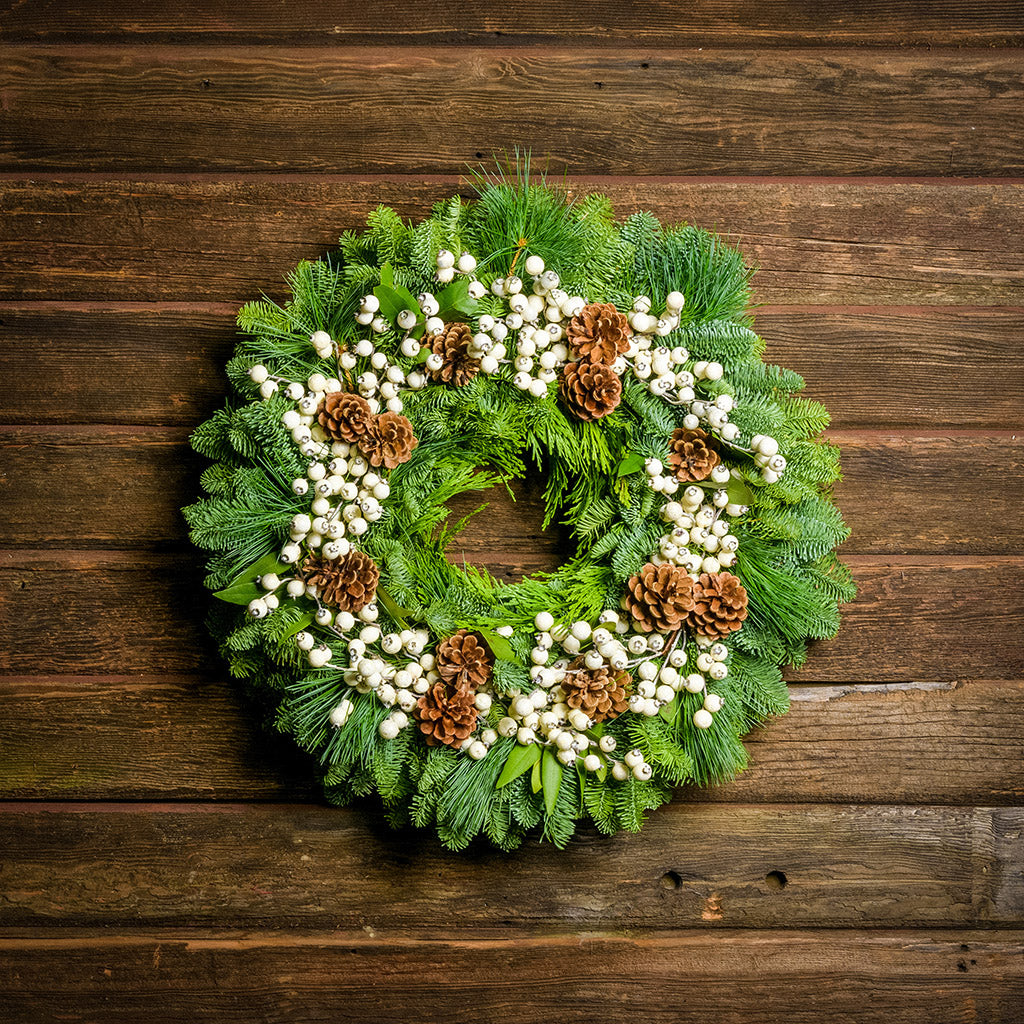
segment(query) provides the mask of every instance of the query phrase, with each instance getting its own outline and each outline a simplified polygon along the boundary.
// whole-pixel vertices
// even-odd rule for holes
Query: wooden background
[[[751,0],[604,0],[590,4],[306,3],[218,0],[4,0],[0,5],[0,634],[0,1021],[489,1022],[1010,1022],[1024,1019],[1024,556],[1024,413],[1024,5],[1018,0],[768,4]],[[187,432],[222,401],[236,306],[264,290],[280,297],[284,271],[325,249],[382,201],[415,218],[457,187],[466,164],[518,143],[569,175],[573,190],[607,190],[623,214],[638,208],[724,230],[760,268],[755,286],[770,357],[806,375],[809,394],[830,404],[847,471],[837,495],[854,533],[844,552],[862,588],[841,633],[792,678],[793,712],[750,738],[753,768],[732,786],[683,794],[638,836],[582,838],[563,853],[530,845],[511,857],[480,849],[456,858],[418,835],[391,835],[371,809],[330,810],[318,800],[302,757],[260,729],[203,636],[198,558],[189,548],[177,509],[196,494],[199,463],[186,449]],[[535,484],[526,483],[521,504],[465,539],[466,554],[502,574],[552,565],[558,538],[540,534]]]

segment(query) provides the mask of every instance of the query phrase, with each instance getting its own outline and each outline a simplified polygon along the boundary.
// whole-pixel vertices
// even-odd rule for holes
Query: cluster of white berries
[[[346,683],[358,694],[372,693],[391,712],[379,724],[379,733],[384,740],[394,740],[401,731],[414,724],[413,713],[419,698],[442,678],[436,670],[435,656],[427,649],[432,640],[428,630],[421,629],[382,634],[378,626],[364,626],[357,636],[345,640],[345,663],[334,663],[335,651],[306,631],[296,634],[295,643],[305,653],[313,666],[337,669]],[[494,698],[488,690],[482,688],[474,694],[474,702],[480,717],[477,730],[460,745],[472,759],[483,759],[499,737],[498,731],[487,726],[486,719]],[[346,696],[330,712],[329,722],[335,728],[344,727],[354,709],[354,702]]]
[[[758,434],[752,437],[750,443],[750,450],[753,455],[754,461],[760,470],[760,475],[764,483],[770,484],[778,481],[786,467],[786,460],[779,452],[779,445],[777,440],[771,436]]]
[[[705,494],[699,487],[689,487],[680,496],[682,500],[667,502],[661,509],[660,516],[672,529],[659,539],[659,551],[650,559],[655,565],[664,562],[685,567],[690,574],[715,573],[734,565],[740,540],[732,533],[728,516],[740,516],[747,507],[730,503],[724,490],[715,491],[708,502],[704,500]]]
[[[341,381],[318,373],[311,374],[305,384],[270,375],[266,367],[258,363],[249,370],[250,379],[259,386],[266,399],[281,391],[294,405],[282,414],[281,421],[304,456],[311,459],[304,475],[291,481],[294,494],[311,496],[310,512],[295,514],[290,525],[289,538],[279,553],[279,560],[286,565],[299,564],[304,550],[318,550],[322,557],[332,560],[346,556],[384,511],[383,503],[390,495],[390,483],[373,469],[354,444],[328,440],[315,416],[326,394],[342,390]],[[266,594],[249,603],[249,615],[261,619],[278,606],[281,589],[293,600],[304,596],[318,601],[316,620],[321,626],[332,623],[331,611],[319,605],[317,589],[297,578],[280,578],[271,573],[261,578]],[[373,622],[377,616],[376,605],[369,604],[358,613],[363,622]],[[338,613],[336,626],[353,618],[348,612]],[[311,656],[311,665],[323,655],[319,652]]]
[[[696,671],[686,672],[688,653],[679,633],[668,637],[631,630],[629,620],[613,608],[602,611],[596,628],[581,620],[568,625],[556,624],[550,612],[537,613],[531,672],[534,690],[510,694],[507,714],[498,725],[498,732],[522,745],[538,744],[552,748],[564,766],[580,765],[590,773],[609,768],[614,779],[650,780],[653,770],[637,749],[629,752],[620,759],[611,756],[618,746],[612,734],[593,734],[594,722],[582,709],[570,707],[564,683],[575,673],[609,669],[612,673],[633,669],[637,678],[628,702],[630,712],[653,718],[682,691],[705,694],[703,705],[694,715],[694,723],[702,729],[712,725],[712,715],[722,707],[722,696],[707,692],[707,678],[718,681],[726,679],[728,648],[722,643],[711,644],[697,655]],[[572,668],[570,658],[582,657],[583,668]]]

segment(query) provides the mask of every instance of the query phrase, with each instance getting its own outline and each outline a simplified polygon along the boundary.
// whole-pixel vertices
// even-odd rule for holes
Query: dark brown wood
[[[315,765],[283,737],[261,726],[262,714],[214,664],[206,675],[188,678],[59,676],[0,676],[0,799],[149,800],[296,800],[319,802]],[[708,790],[685,788],[678,800],[740,803],[843,802],[1007,805],[1024,802],[1024,681],[974,680],[962,683],[792,685],[790,712],[747,736],[750,767],[734,781]]]
[[[819,686],[790,686],[791,707],[786,716],[752,732],[746,740],[751,766],[734,781],[704,791],[687,789],[684,798],[718,801],[839,801],[908,803],[995,804],[1024,802],[1024,710],[1016,703],[1024,697],[1024,683],[974,680],[968,682]]]
[[[56,1020],[95,1024],[133,1024],[142,1019],[168,1024],[335,1024],[338,1020],[470,1024],[500,1020],[532,1024],[638,1020],[650,1024],[751,1024],[818,1024],[826,1020],[855,1020],[863,1024],[961,1024],[965,1021],[1013,1022],[1024,999],[1024,936],[1018,932],[964,931],[847,932],[832,930],[782,932],[684,931],[627,936],[599,933],[474,940],[463,932],[429,941],[407,939],[366,927],[306,933],[143,932],[119,936],[91,933],[0,939],[0,976],[8,1024]]]
[[[434,202],[457,191],[472,193],[455,178],[437,180],[372,178],[279,181],[248,177],[232,181],[0,181],[0,299],[207,300],[236,306],[262,293],[284,298],[284,276],[300,258],[316,258],[335,245],[342,230],[364,228],[366,215],[380,203],[392,206],[406,219],[423,219]],[[666,223],[685,221],[723,232],[759,270],[754,280],[757,301],[771,303],[1024,305],[1024,185],[976,184],[673,180],[669,181],[589,179],[569,182],[574,196],[595,190],[607,192],[621,218],[639,209],[650,209]]]
[[[770,307],[758,311],[756,327],[768,343],[766,358],[804,374],[807,396],[827,403],[836,427],[989,427],[1015,424],[1024,405],[1024,313],[1018,310],[929,308],[864,310],[805,307]],[[236,339],[233,307],[139,307],[26,306],[0,309],[0,375],[7,385],[0,403],[0,423],[52,422],[196,425],[222,403],[227,385],[222,370]],[[55,409],[55,390],[62,396]]]
[[[1024,39],[1024,7],[1016,0],[987,3],[940,0],[927,3],[852,3],[836,9],[828,5],[783,5],[767,7],[752,0],[699,0],[686,6],[685,16],[671,0],[644,0],[625,5],[609,0],[560,7],[556,18],[547,7],[516,0],[501,4],[421,2],[415,5],[388,0],[369,7],[338,0],[287,9],[287,18],[274,0],[260,0],[242,5],[223,0],[180,0],[172,5],[159,0],[139,0],[98,5],[49,0],[30,4],[9,0],[0,11],[0,36],[6,40],[63,41],[106,40],[141,42],[319,43],[334,46],[374,43],[505,45],[512,43],[576,43],[589,47],[653,46],[836,45],[1019,45]]]
[[[488,49],[461,47],[319,49],[152,47],[52,47],[27,45],[9,49],[0,83],[5,99],[5,131],[0,143],[0,169],[23,171],[91,170],[124,172],[162,170],[460,173],[468,163],[520,144],[572,173],[645,174],[845,174],[965,176],[1018,175],[1024,170],[1024,154],[1016,141],[1024,125],[1024,56],[1016,52],[949,51],[941,60],[915,51],[703,50]]]
[[[8,546],[134,548],[158,551],[188,547],[181,507],[199,498],[198,473],[209,463],[191,452],[182,429],[91,426],[37,427],[0,427],[0,528]],[[1023,501],[1024,435],[964,432],[935,437],[869,431],[829,435],[842,447],[845,478],[836,488],[837,500],[853,532],[843,551],[851,553],[938,553],[1014,554],[1024,545],[1024,520],[1005,516],[1006,502]],[[571,549],[566,531],[543,530],[543,479],[537,472],[513,485],[514,501],[503,488],[465,494],[450,502],[452,523],[486,503],[488,515],[470,523],[452,549],[452,558],[555,569]],[[963,515],[963,495],[954,482],[967,479],[974,484],[970,516]]]
[[[642,835],[580,836],[564,851],[531,845],[509,872],[507,856],[482,846],[456,858],[425,836],[392,832],[367,811],[284,804],[131,805],[0,805],[5,897],[0,913],[0,927],[48,926],[303,927],[441,935],[464,929],[498,936],[570,924],[573,931],[616,929],[867,927],[1019,927],[1024,919],[1024,848],[1019,841],[1024,809],[818,805],[668,805],[650,816]]]
[[[122,552],[54,550],[46,552],[0,551],[0,631],[14,640],[8,650],[0,650],[0,673],[32,674],[44,664],[48,674],[126,674],[189,675],[201,670],[215,658],[202,627],[201,569],[189,556]],[[965,678],[992,679],[1024,678],[1024,651],[1017,640],[1024,625],[1024,560],[1009,556],[848,556],[860,593],[846,611],[838,638],[814,643],[807,666],[791,675],[794,681],[863,682],[952,681]],[[529,551],[516,560],[494,551],[479,562],[493,572],[512,574],[541,567],[526,561]]]
[[[147,675],[103,677],[0,676],[0,799],[155,800],[321,800],[314,761],[268,726],[265,709],[244,697],[240,686],[225,680],[223,667],[214,662],[203,676],[167,679]]]
[[[825,403],[837,428],[867,425],[950,429],[981,426],[1014,426],[1020,423],[1024,400],[1024,310],[919,307],[914,309],[834,309],[773,307],[758,312],[755,326],[767,343],[766,359],[802,373],[808,383],[804,395]]]
[[[1015,502],[1012,480],[1020,479],[1024,463],[1024,437],[1008,433],[995,437],[979,434],[949,432],[943,438],[879,433],[848,434],[835,432],[828,436],[842,447],[844,479],[835,487],[836,498],[852,530],[848,550],[852,552],[900,553],[944,551],[1008,553],[1018,549],[1015,528],[1006,517],[1007,501]],[[972,489],[969,517],[954,510],[964,506],[959,486],[968,481]]]

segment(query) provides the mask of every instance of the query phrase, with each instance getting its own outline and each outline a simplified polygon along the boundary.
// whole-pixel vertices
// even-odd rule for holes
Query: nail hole
[[[211,88],[211,81],[208,79],[203,79],[200,86],[204,89],[208,89]]]
[[[649,63],[645,62],[644,62],[640,65],[642,69],[646,69],[649,68]]]
[[[781,871],[771,871],[766,876],[765,880],[770,889],[782,889],[787,885],[788,881],[786,874]]]
[[[957,964],[957,970],[962,973],[967,973],[968,969],[967,964],[963,960],[959,960]]]
[[[603,82],[594,82],[595,86],[599,89],[603,88]]]
[[[682,879],[679,873],[672,871],[667,871],[661,878],[661,883],[662,887],[668,890],[675,890],[680,888],[682,884]]]
[[[475,156],[478,160],[483,158],[483,153],[481,152],[476,152]]]

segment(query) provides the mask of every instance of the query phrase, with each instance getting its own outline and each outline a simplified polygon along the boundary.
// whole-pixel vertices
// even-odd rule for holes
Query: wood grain
[[[769,7],[749,0],[699,0],[688,5],[683,18],[677,5],[666,0],[641,0],[625,6],[610,0],[561,6],[555,18],[546,7],[515,0],[497,6],[480,2],[452,6],[432,0],[411,5],[397,0],[383,0],[370,8],[338,1],[289,8],[285,19],[274,0],[258,0],[242,5],[220,0],[180,0],[171,6],[160,0],[136,0],[132,3],[70,4],[65,0],[44,0],[30,4],[9,0],[0,11],[0,36],[6,40],[61,41],[110,40],[129,42],[323,43],[332,46],[374,43],[505,45],[512,43],[578,43],[587,47],[653,46],[838,45],[1019,45],[1024,39],[1024,7],[1016,0],[987,3],[942,0],[926,3],[849,3],[839,10],[826,5],[782,5]]]
[[[189,549],[180,508],[199,498],[198,475],[208,462],[192,453],[181,429],[92,426],[40,427],[0,427],[0,524],[7,547],[137,548],[156,551]],[[941,437],[867,431],[828,435],[842,447],[844,479],[836,488],[837,501],[853,531],[843,550],[850,553],[939,553],[1015,554],[1024,546],[1024,520],[1005,516],[1006,502],[1024,501],[1024,436],[1008,433],[949,433]],[[572,548],[566,530],[543,530],[543,476],[537,471],[513,485],[514,501],[502,487],[458,496],[449,504],[453,523],[487,502],[488,516],[471,522],[452,549],[452,558],[478,561],[491,555],[496,565],[519,560],[537,567],[556,568]],[[950,482],[966,479],[974,483],[970,516],[962,515],[962,492]]]
[[[0,799],[139,800],[322,800],[315,783],[316,766],[286,738],[261,726],[262,713],[214,663],[201,677],[163,678],[152,676],[0,676]],[[1024,803],[1024,681],[972,680],[960,683],[792,685],[790,713],[749,734],[746,743],[752,763],[735,781],[706,790],[685,787],[677,800],[738,803],[843,802],[904,804],[1003,805]]]
[[[0,805],[0,834],[4,851],[5,902],[0,907],[0,927],[54,926],[295,927],[448,935],[452,929],[476,930],[496,937],[527,928],[618,929],[865,927],[1019,927],[1024,917],[1024,851],[1019,841],[1024,809],[818,805],[668,805],[649,817],[642,835],[580,836],[564,851],[532,845],[509,872],[507,856],[481,845],[456,858],[425,836],[391,831],[369,811],[282,804]]]
[[[1024,936],[1017,932],[947,931],[848,932],[829,930],[783,932],[683,931],[636,935],[538,935],[495,940],[474,938],[464,932],[432,941],[412,940],[368,928],[307,933],[138,932],[117,936],[85,932],[0,939],[0,976],[9,1024],[35,1024],[40,1020],[129,1024],[145,1019],[175,1024],[272,1024],[334,1024],[339,1020],[473,1024],[509,1019],[521,1024],[637,1020],[650,1024],[751,1024],[819,1024],[824,1020],[855,1020],[863,1024],[961,1024],[965,1021],[1012,1022],[1024,996]]]
[[[558,159],[557,171],[617,174],[818,174],[988,176],[1020,175],[1024,154],[1016,142],[1024,125],[1024,56],[1016,52],[950,51],[940,62],[928,54],[850,50],[616,50],[359,47],[341,48],[52,47],[26,45],[10,48],[0,81],[5,101],[5,132],[0,141],[0,169],[20,171],[252,171],[460,173],[468,163],[519,145]]]
[[[373,177],[278,180],[248,176],[240,180],[107,181],[90,175],[81,181],[0,181],[0,254],[6,271],[0,279],[0,300],[208,300],[236,305],[265,293],[282,299],[284,275],[302,258],[316,258],[335,245],[342,230],[363,228],[367,214],[379,204],[391,205],[406,219],[423,219],[434,202],[454,192],[472,193],[455,178],[429,181]],[[976,304],[1024,307],[1024,184],[973,184],[680,180],[612,180],[589,177],[568,182],[573,195],[604,190],[614,202],[620,217],[648,208],[666,223],[685,221],[723,232],[759,270],[754,280],[756,300],[767,303],[900,304]]]
[[[181,555],[93,551],[0,551],[0,631],[18,640],[6,651],[0,650],[0,672],[18,675],[35,674],[43,664],[48,674],[122,674],[195,675],[216,658],[202,626],[201,570],[194,559]],[[807,667],[791,674],[793,681],[859,682],[954,681],[960,679],[1024,679],[1024,655],[1017,639],[1024,628],[1024,561],[1011,556],[861,556],[847,557],[861,591],[845,612],[843,627],[837,639],[814,643]],[[494,551],[478,562],[501,577],[539,568],[528,551],[505,555]]]
[[[1019,423],[1024,396],[1024,311],[999,309],[767,307],[758,311],[756,327],[769,344],[765,358],[800,372],[807,380],[806,395],[827,403],[835,427],[1002,427]],[[73,306],[28,304],[0,309],[0,375],[8,384],[0,403],[0,422],[27,424],[46,422],[195,426],[222,403],[227,385],[222,370],[236,339],[233,307]],[[62,397],[55,409],[54,393]]]

